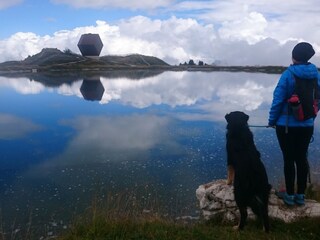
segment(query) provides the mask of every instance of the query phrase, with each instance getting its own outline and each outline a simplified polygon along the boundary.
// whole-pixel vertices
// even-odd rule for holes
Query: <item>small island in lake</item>
[[[149,68],[154,67],[163,68],[170,67],[170,65],[163,61],[155,57],[134,54],[125,56],[103,56],[96,58],[87,57],[74,53],[69,50],[61,51],[55,48],[45,48],[39,53],[28,57],[21,61],[11,61],[0,63],[0,71],[21,72],[54,71],[65,70],[74,71],[83,70],[83,71],[90,70],[109,70],[114,69]]]
[[[105,56],[99,57],[104,44],[102,42],[99,34],[86,33],[88,34],[82,34],[77,45],[81,53],[81,55],[74,53],[69,49],[64,50],[63,52],[55,48],[45,48],[39,53],[28,57],[22,61],[13,61],[5,62],[0,64],[0,72],[11,72],[15,73],[20,72],[30,72],[34,73],[38,72],[57,71],[100,71],[117,69],[140,68],[148,67],[146,68],[155,67],[159,68],[171,66],[160,59],[153,57],[136,54],[125,56]]]
[[[143,69],[148,70],[177,71],[240,71],[253,72],[276,73],[281,73],[287,68],[280,66],[231,66],[203,65],[189,64],[171,65],[156,57],[138,54],[134,54],[123,56],[108,55],[95,58],[83,56],[72,52],[68,49],[64,51],[54,48],[44,48],[40,53],[30,56],[21,61],[9,61],[0,63],[0,74],[4,75],[12,73],[25,73],[48,72],[55,72],[66,71],[70,72],[79,71],[99,71],[122,70],[139,70]]]
[[[259,66],[255,67],[247,66],[221,66],[205,64],[201,60],[197,66],[192,59],[187,63],[177,65],[173,66],[156,57],[137,54],[133,54],[125,56],[119,56],[111,55],[98,57],[100,54],[103,47],[103,43],[100,38],[99,34],[86,33],[81,36],[77,45],[82,55],[77,54],[68,49],[61,51],[56,48],[45,48],[39,53],[28,57],[21,61],[11,61],[0,63],[0,75],[23,73],[52,72],[90,72],[94,71],[99,72],[117,70],[142,70],[171,71],[240,71],[253,72],[276,73],[282,73],[285,69],[285,67],[277,66]]]

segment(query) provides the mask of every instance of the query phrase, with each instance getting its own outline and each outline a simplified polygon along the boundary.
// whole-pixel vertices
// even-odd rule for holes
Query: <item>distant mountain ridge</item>
[[[167,67],[171,65],[162,60],[158,58],[151,56],[147,56],[138,54],[134,54],[125,56],[102,56],[98,58],[88,58],[74,53],[69,50],[63,52],[58,49],[54,48],[44,48],[40,53],[30,56],[25,59],[21,61],[11,61],[0,63],[0,71],[9,71],[30,70],[35,69],[39,70],[60,69],[85,69],[110,68],[130,68],[141,67],[145,68],[150,67]]]
[[[48,72],[52,73],[71,72],[83,73],[94,72],[103,72],[117,70],[135,70],[168,71],[219,71],[242,72],[254,72],[277,73],[281,73],[287,68],[282,66],[227,66],[205,65],[195,65],[185,64],[177,66],[175,65],[170,65],[164,61],[156,57],[137,54],[133,54],[125,56],[118,56],[110,55],[94,58],[84,57],[69,50],[61,51],[56,48],[44,48],[42,51],[21,61],[9,61],[0,63],[0,75],[6,75],[16,73],[27,73]]]

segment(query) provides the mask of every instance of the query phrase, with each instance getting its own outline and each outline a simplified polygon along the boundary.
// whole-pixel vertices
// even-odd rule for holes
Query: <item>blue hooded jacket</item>
[[[302,79],[306,81],[318,78],[318,93],[320,93],[320,76],[318,72],[317,68],[314,64],[310,63],[306,63],[302,64],[294,64],[289,66],[282,74],[273,94],[273,100],[271,108],[269,114],[269,126],[273,126],[278,125],[278,126],[299,127],[304,127],[313,126],[314,122],[313,118],[303,121],[299,121],[295,119],[293,115],[288,115],[287,113],[288,105],[287,101],[294,91],[295,81],[293,74]]]

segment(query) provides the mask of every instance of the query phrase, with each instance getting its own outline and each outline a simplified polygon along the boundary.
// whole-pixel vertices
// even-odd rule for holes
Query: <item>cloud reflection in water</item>
[[[86,117],[84,116],[71,120],[66,120],[62,123],[76,129],[77,133],[76,135],[69,144],[69,148],[74,152],[86,152],[86,150],[91,149],[95,151],[108,153],[110,151],[119,152],[135,150],[136,151],[146,151],[155,145],[161,143],[166,143],[168,138],[166,129],[169,123],[169,119],[165,117],[160,117],[153,115],[131,115],[127,116],[116,117],[94,116],[90,116]]]
[[[27,135],[37,131],[41,130],[42,127],[36,124],[29,120],[11,115],[7,114],[0,114],[0,139],[3,140],[10,140],[22,138],[27,136]]]

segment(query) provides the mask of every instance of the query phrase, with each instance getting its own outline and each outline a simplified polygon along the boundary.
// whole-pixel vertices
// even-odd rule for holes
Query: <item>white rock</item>
[[[199,205],[201,210],[202,215],[205,219],[209,219],[217,215],[222,215],[224,220],[233,221],[240,216],[239,215],[238,209],[234,200],[233,187],[234,186],[226,185],[225,180],[218,180],[202,185],[200,185],[196,191],[196,196],[199,201]],[[291,222],[297,220],[301,218],[312,217],[320,217],[320,203],[316,201],[307,199],[305,201],[305,206],[300,206],[288,207],[284,204],[282,200],[278,198],[275,194],[275,190],[273,188],[270,193],[269,204],[269,217],[279,219],[285,222]],[[249,209],[248,214],[250,218],[254,217],[254,214]]]

